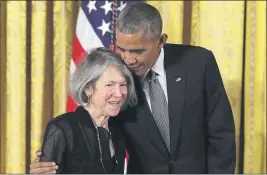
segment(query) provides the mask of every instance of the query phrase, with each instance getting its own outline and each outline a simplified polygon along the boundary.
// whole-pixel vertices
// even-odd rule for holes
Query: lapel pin
[[[179,78],[176,78],[176,82],[182,81],[181,80],[180,76]]]

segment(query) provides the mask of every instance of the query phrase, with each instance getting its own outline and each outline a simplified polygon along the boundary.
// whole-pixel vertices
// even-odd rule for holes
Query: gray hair
[[[122,109],[124,109],[128,106],[134,106],[137,102],[137,97],[135,89],[134,81],[133,77],[131,73],[119,55],[105,48],[97,48],[92,50],[89,54],[87,54],[83,60],[78,66],[75,72],[71,76],[69,81],[70,93],[77,104],[84,106],[87,105],[89,100],[85,92],[86,89],[91,87],[94,88],[96,82],[106,70],[109,66],[115,66],[122,74],[125,78],[127,82],[128,94],[124,104],[123,103]]]
[[[162,32],[162,19],[160,14],[158,10],[154,7],[146,3],[142,2],[135,2],[137,3],[132,3],[126,6],[121,12],[118,17],[117,24],[117,28],[121,33],[128,34],[132,34],[140,31],[144,32],[144,36],[151,39],[158,38],[159,38]]]

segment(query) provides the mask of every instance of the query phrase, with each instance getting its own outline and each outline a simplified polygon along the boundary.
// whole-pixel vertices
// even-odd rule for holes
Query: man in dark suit
[[[128,173],[142,174],[147,173],[153,174],[154,173],[188,173],[192,174],[205,173],[214,173],[229,174],[234,173],[236,156],[235,137],[235,129],[232,111],[222,80],[216,61],[212,52],[206,49],[199,47],[183,45],[165,44],[167,40],[167,35],[162,33],[162,20],[160,15],[156,8],[145,3],[135,3],[125,7],[118,18],[116,37],[116,50],[121,56],[124,61],[136,76],[136,85],[139,95],[139,104],[121,113],[117,120],[121,125],[125,133],[129,155],[128,169]],[[39,168],[46,165],[43,161],[42,163],[31,163],[35,173],[47,172],[54,168],[54,166],[44,168]],[[37,167],[40,171],[35,171]]]

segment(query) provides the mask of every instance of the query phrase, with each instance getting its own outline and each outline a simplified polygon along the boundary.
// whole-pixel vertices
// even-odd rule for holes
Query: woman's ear
[[[92,91],[91,88],[86,88],[84,91],[86,95],[88,98],[92,95]]]
[[[164,33],[160,36],[160,48],[162,48],[167,41],[168,37],[168,35]]]

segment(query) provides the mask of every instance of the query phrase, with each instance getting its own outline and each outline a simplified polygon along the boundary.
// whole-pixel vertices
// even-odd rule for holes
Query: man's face
[[[163,43],[161,43],[159,38],[157,39],[148,39],[144,37],[143,32],[139,32],[132,34],[124,34],[117,30],[116,33],[116,52],[121,55],[121,56],[123,60],[134,73],[138,76],[143,76],[147,71],[147,70],[151,68],[156,61],[160,53],[160,49],[163,47]]]

